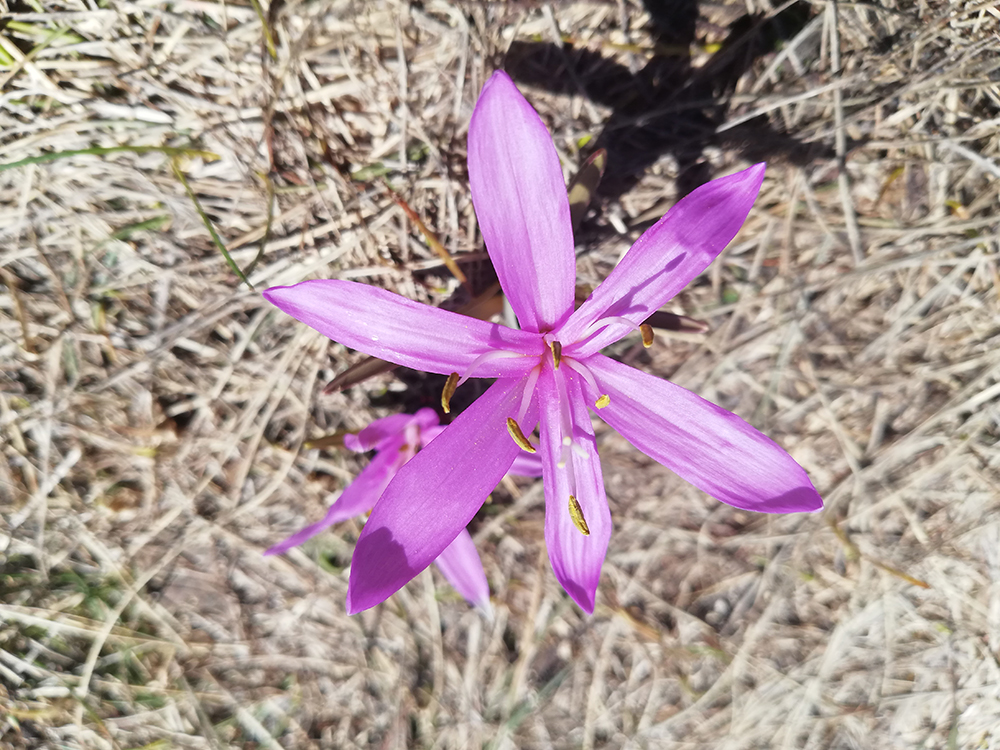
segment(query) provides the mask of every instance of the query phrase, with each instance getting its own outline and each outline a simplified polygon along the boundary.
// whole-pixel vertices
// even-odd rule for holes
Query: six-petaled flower
[[[399,470],[382,495],[358,541],[352,562],[347,607],[352,614],[380,603],[435,559],[462,531],[522,449],[536,450],[531,436],[537,424],[546,508],[545,539],[555,575],[571,597],[588,613],[594,610],[596,590],[612,527],[590,414],[592,410],[635,446],[715,498],[736,507],[761,512],[812,511],[823,504],[803,469],[779,446],[738,417],[680,387],[601,355],[602,348],[639,329],[646,344],[651,336],[641,323],[708,267],[739,231],[758,193],[765,172],[763,164],[708,183],[681,200],[631,247],[617,267],[578,309],[574,310],[575,258],[568,200],[558,157],[543,122],[503,72],[487,81],[473,115],[468,138],[469,172],[473,201],[487,249],[521,329],[471,319],[418,303],[380,289],[343,280],[319,280],[266,290],[265,296],[278,307],[339,343],[401,365],[451,376],[451,383],[470,377],[496,378],[496,382],[435,440]]]

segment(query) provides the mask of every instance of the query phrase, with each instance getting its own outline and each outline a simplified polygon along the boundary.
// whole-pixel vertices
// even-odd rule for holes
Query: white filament
[[[520,423],[523,419],[526,413],[541,371],[541,363],[529,371],[526,384],[523,392],[518,413],[517,421]]]
[[[596,320],[588,326],[580,336],[578,341],[584,341],[608,326],[614,323],[622,324],[633,330],[639,330],[639,324],[632,321],[622,316],[606,316]]]
[[[501,359],[521,357],[526,356],[520,353],[506,350],[491,350],[476,357],[465,370],[458,382],[456,388],[470,378],[477,369],[486,363],[497,359]]]

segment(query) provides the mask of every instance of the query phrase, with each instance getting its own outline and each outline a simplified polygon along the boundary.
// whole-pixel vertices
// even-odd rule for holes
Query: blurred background
[[[0,0],[0,680],[0,746],[12,748],[1000,748],[1000,307],[997,260],[1000,96],[997,3],[966,0],[716,0],[550,2],[107,0]],[[465,161],[467,124],[483,81],[505,68],[550,128],[568,181],[605,149],[603,181],[584,169],[577,242],[579,284],[596,286],[635,239],[683,195],[712,178],[767,160],[763,191],[736,241],[664,311],[705,323],[660,331],[651,350],[630,336],[608,352],[730,408],[778,441],[806,468],[827,503],[821,514],[770,517],[739,511],[708,498],[596,423],[614,530],[593,617],[584,616],[555,582],[544,550],[541,481],[505,478],[471,525],[492,589],[494,618],[484,619],[429,569],[381,606],[351,618],[344,611],[347,571],[361,522],[349,521],[279,558],[261,552],[322,514],[368,460],[324,440],[394,412],[438,404],[443,379],[409,371],[382,372],[329,393],[323,386],[363,358],[274,310],[259,290],[308,278],[353,278],[432,304],[459,305],[494,282],[470,202]],[[473,381],[458,390],[456,412],[477,395]]]

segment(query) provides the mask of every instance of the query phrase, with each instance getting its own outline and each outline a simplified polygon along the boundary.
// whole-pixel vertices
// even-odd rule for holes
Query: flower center
[[[551,330],[540,335],[548,350],[539,355],[538,362],[527,373],[516,416],[506,417],[506,427],[513,441],[524,451],[534,454],[538,450],[520,426],[527,413],[545,363],[545,356],[551,356],[559,415],[558,433],[561,438],[556,470],[564,472],[568,491],[568,513],[575,527],[585,536],[590,536],[590,530],[577,496],[573,453],[586,460],[588,456],[586,449],[575,437],[573,410],[567,385],[568,370],[582,379],[586,385],[583,392],[599,394],[592,408],[599,410],[610,406],[610,395],[602,392],[594,374],[584,362],[572,356],[578,349],[612,325],[641,332],[643,346],[649,348],[653,342],[653,330],[647,323],[638,324],[622,316],[606,316],[593,322],[566,348]],[[491,349],[475,358],[461,375],[456,371],[449,375],[442,391],[441,403],[444,413],[450,413],[450,401],[459,385],[474,374],[485,363],[502,358],[533,356],[525,353],[502,349]],[[570,353],[564,356],[564,348]]]

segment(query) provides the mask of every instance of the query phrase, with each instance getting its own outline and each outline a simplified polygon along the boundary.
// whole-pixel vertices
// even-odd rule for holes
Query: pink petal
[[[523,329],[534,332],[551,330],[573,310],[575,279],[575,259],[568,197],[557,153],[545,125],[505,73],[497,70],[484,86],[471,120],[468,138],[468,168],[473,201],[483,237],[503,289]]]
[[[549,558],[557,579],[575,602],[588,613],[593,613],[597,588],[612,529],[612,523],[603,483],[603,478],[588,410],[580,389],[579,376],[565,368],[555,371],[549,366],[539,380],[539,427],[546,507],[545,518],[545,537]],[[555,378],[566,378],[567,407],[572,421],[572,439],[575,445],[574,449],[564,450],[560,395]],[[589,530],[589,536],[583,534],[573,522],[569,509],[571,493],[578,502]],[[561,459],[565,460],[565,466],[559,467]]]
[[[625,317],[637,325],[672,298],[707,268],[736,235],[743,224],[758,194],[766,166],[762,163],[741,172],[714,180],[700,187],[679,201],[660,221],[641,236],[618,265],[581,306],[556,336],[565,344],[579,339],[595,321],[607,316]],[[622,323],[612,324],[581,346],[563,350],[567,356],[584,357],[596,352],[630,332]]]
[[[676,385],[600,355],[585,360],[603,392],[610,396],[610,404],[598,412],[599,416],[635,446],[686,480],[722,502],[746,510],[770,513],[813,511],[822,508],[822,501],[806,473],[781,447],[737,416]],[[598,394],[588,393],[595,400]]]
[[[302,529],[264,552],[264,555],[277,555],[301,544],[335,524],[366,512],[372,508],[398,469],[413,455],[412,451],[401,451],[403,444],[403,437],[398,437],[395,444],[389,444],[386,449],[378,453],[349,486],[344,489],[340,496],[329,508],[323,519]]]
[[[364,452],[377,448],[380,442],[391,437],[401,436],[406,427],[412,424],[417,425],[421,430],[438,425],[438,417],[435,411],[429,408],[423,408],[412,414],[395,414],[375,420],[356,434],[348,434],[344,436],[344,445],[350,450],[357,452]]]
[[[293,317],[343,345],[397,364],[439,374],[462,373],[480,355],[499,347],[538,356],[543,345],[537,336],[496,324],[489,323],[422,304],[378,288],[344,280],[313,280],[286,287],[273,287],[262,293],[266,299]],[[535,362],[521,357],[491,359],[474,372],[475,377],[521,376]]]
[[[506,419],[517,414],[526,378],[498,380],[445,430],[398,471],[375,507],[357,543],[352,563],[347,600],[348,613],[353,614],[380,603],[411,579],[437,557],[467,525],[507,470],[520,450],[507,433]],[[534,413],[531,409],[521,425],[526,432],[534,427]]]
[[[431,441],[440,435],[448,426],[438,424],[421,429],[421,442],[422,446],[426,446]]]
[[[469,602],[487,613],[491,612],[489,585],[480,558],[470,534],[466,529],[462,529],[452,543],[436,558],[435,563],[450,584]]]
[[[530,454],[525,451],[521,451],[515,458],[513,463],[508,472],[511,475],[527,477],[540,477],[543,473],[543,465],[539,454]]]

